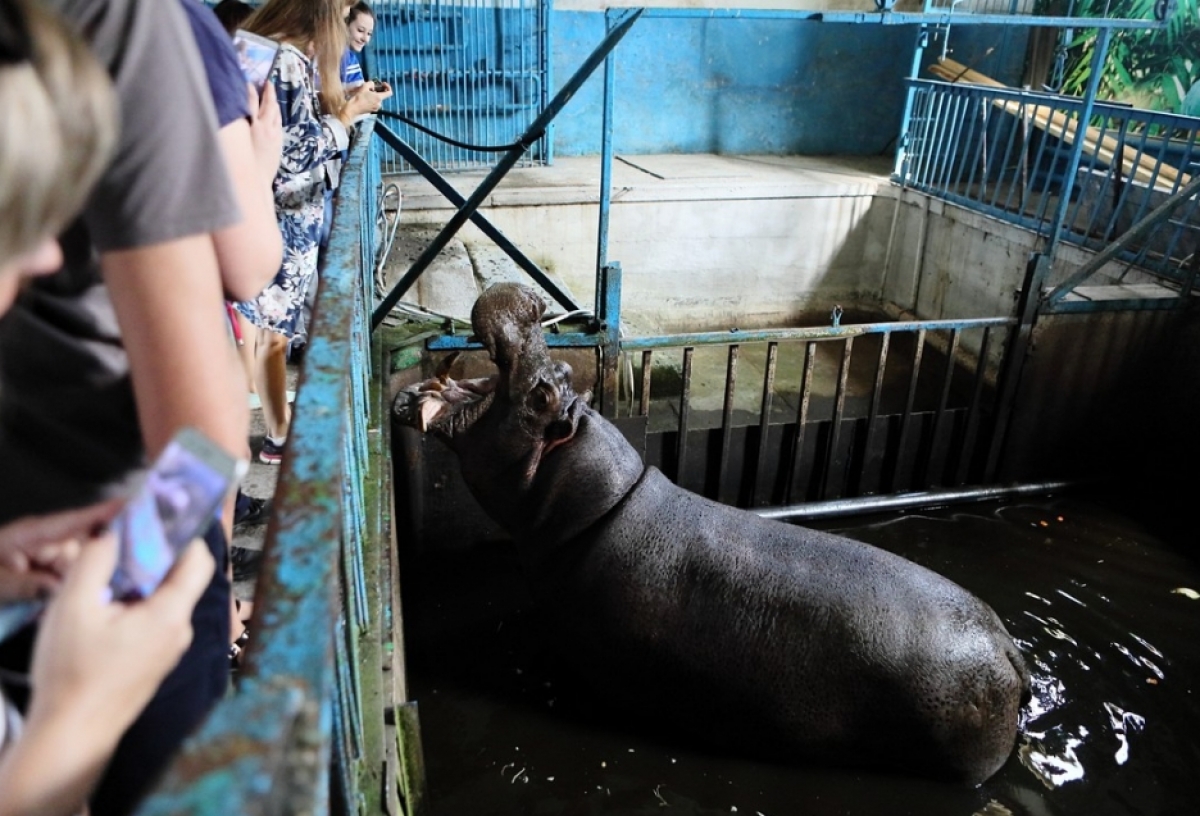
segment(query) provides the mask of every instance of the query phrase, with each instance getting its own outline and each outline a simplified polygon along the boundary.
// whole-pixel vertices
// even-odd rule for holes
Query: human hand
[[[269,183],[273,181],[278,172],[282,153],[283,137],[282,118],[273,83],[266,82],[260,99],[252,84],[247,84],[248,99],[249,107],[252,112],[250,120],[251,135],[256,161],[262,173]]]
[[[191,613],[211,578],[216,564],[203,542],[196,539],[182,553],[154,594],[134,603],[106,602],[106,591],[117,559],[118,541],[110,532],[83,545],[56,598],[49,604],[42,618],[31,667],[32,693],[28,721],[31,728],[72,718],[89,724],[79,739],[89,742],[96,751],[110,749],[142,710],[169,671],[176,665],[192,638]]]
[[[55,591],[79,551],[79,541],[93,535],[96,529],[106,526],[116,514],[122,504],[118,499],[74,510],[24,518],[0,527],[0,601],[23,600],[47,596]]]
[[[377,112],[381,109],[383,101],[393,96],[393,91],[389,83],[378,81],[364,83],[355,88],[350,97],[347,106],[353,118],[363,114]]]

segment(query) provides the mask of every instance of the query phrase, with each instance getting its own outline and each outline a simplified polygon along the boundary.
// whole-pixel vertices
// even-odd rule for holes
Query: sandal
[[[231,672],[236,673],[240,670],[242,659],[245,653],[249,639],[249,627],[243,629],[242,633],[231,643],[228,654]]]

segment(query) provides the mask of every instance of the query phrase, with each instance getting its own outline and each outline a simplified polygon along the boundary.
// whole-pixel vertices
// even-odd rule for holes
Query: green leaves
[[[1128,102],[1144,108],[1180,113],[1184,95],[1200,78],[1200,0],[1176,0],[1176,11],[1166,28],[1154,30],[1123,30],[1114,32],[1099,83],[1098,98]],[[1084,95],[1091,77],[1091,65],[1096,46],[1096,29],[1089,29],[1078,33],[1068,45],[1069,57],[1061,91],[1066,94]],[[1079,0],[1079,16],[1095,18],[1153,19],[1155,0]]]

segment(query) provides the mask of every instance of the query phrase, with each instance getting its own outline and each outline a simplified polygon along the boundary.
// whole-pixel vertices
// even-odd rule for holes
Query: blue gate
[[[440,170],[470,169],[492,165],[492,155],[469,146],[496,147],[513,143],[545,105],[548,91],[548,0],[444,0],[418,3],[381,0],[372,4],[377,16],[376,34],[366,54],[368,76],[389,82],[396,93],[384,106],[385,113],[402,118],[396,128],[430,164]],[[550,162],[549,137],[542,136],[521,160],[526,167]],[[384,173],[404,172],[410,169],[404,161],[390,156],[384,159]],[[442,141],[411,123],[450,138],[453,142]]]

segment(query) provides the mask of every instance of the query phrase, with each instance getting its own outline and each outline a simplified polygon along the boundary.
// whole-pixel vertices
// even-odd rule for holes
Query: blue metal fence
[[[369,76],[388,81],[396,92],[383,108],[466,145],[497,146],[513,143],[544,107],[549,95],[548,26],[549,0],[437,0],[433,2],[398,2],[383,0],[372,4],[377,16],[376,33],[366,55]],[[490,165],[490,154],[447,143],[404,123],[396,127],[431,165],[440,170],[467,169]],[[521,160],[524,167],[547,163],[550,158],[549,140],[543,136]],[[407,172],[410,168],[396,156],[385,157],[384,172]]]
[[[912,79],[913,105],[897,179],[905,186],[955,202],[1048,235],[1064,202],[1061,240],[1095,249],[1106,247],[1188,183],[1200,168],[1200,119],[1095,101],[1086,125],[1081,124],[1085,102],[1074,98],[994,87]],[[1182,202],[1173,215],[1121,252],[1121,260],[1180,283],[1190,277],[1188,266],[1200,245],[1200,199]],[[1079,160],[1072,173],[1072,148],[1079,149]]]

